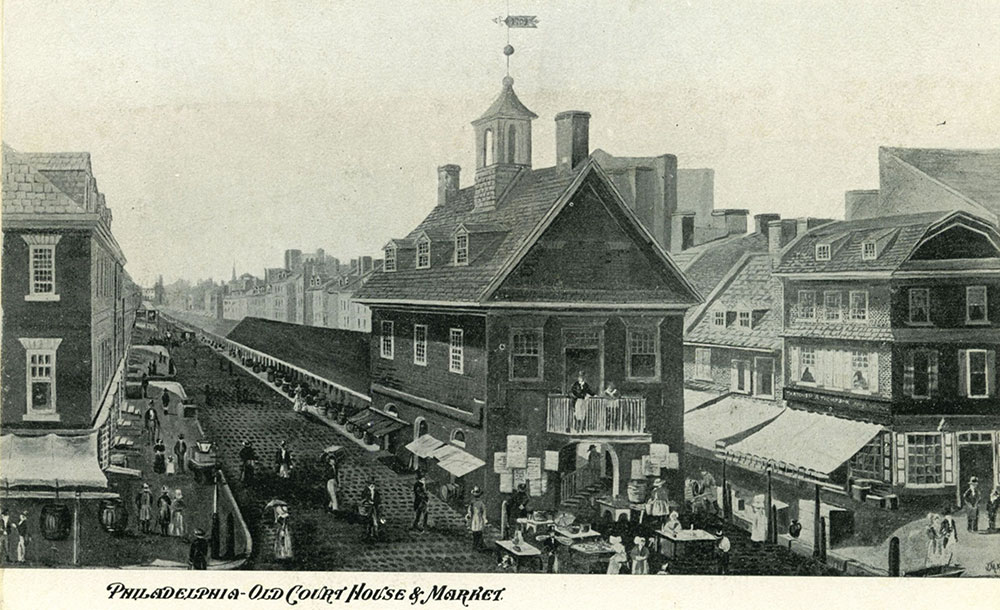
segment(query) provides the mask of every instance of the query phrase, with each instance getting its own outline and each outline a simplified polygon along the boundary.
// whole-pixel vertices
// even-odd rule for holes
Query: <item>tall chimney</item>
[[[561,173],[570,171],[589,156],[589,127],[590,113],[581,111],[565,111],[556,115],[556,141],[557,171]]]
[[[754,215],[754,221],[755,233],[763,234],[767,235],[769,231],[768,227],[770,222],[776,220],[780,220],[780,214],[770,213],[763,213]]]
[[[460,166],[453,164],[449,164],[438,167],[438,205],[444,205],[450,201],[452,201],[459,190]]]

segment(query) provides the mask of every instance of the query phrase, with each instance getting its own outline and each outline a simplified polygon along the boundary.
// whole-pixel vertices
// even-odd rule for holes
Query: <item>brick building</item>
[[[0,448],[3,454],[3,505],[11,511],[28,509],[34,519],[59,491],[69,496],[79,491],[87,512],[95,512],[97,500],[116,498],[104,473],[110,466],[110,444],[124,395],[124,376],[131,331],[142,293],[125,272],[125,258],[111,231],[112,215],[93,175],[89,153],[20,153],[3,144],[3,291],[2,399]],[[51,539],[59,547],[70,545],[65,536]]]
[[[477,166],[473,185],[459,188],[459,166],[439,167],[438,203],[410,234],[385,245],[385,268],[366,283],[357,300],[372,308],[372,407],[410,423],[410,448],[438,482],[457,485],[459,497],[474,484],[483,487],[492,519],[499,517],[500,502],[516,481],[528,480],[535,507],[554,506],[574,491],[579,456],[592,445],[600,448],[613,495],[622,496],[634,461],[650,453],[650,443],[665,444],[678,454],[683,444],[681,340],[684,312],[700,298],[631,209],[588,149],[589,114],[573,111],[556,115],[557,166],[538,170],[531,167],[531,121],[537,117],[516,98],[510,78],[505,78],[501,95],[475,123]],[[614,382],[622,398],[594,398],[581,403],[580,420],[568,392],[580,370],[597,392]],[[677,470],[662,470],[675,497],[681,494],[682,480]],[[506,454],[509,467],[496,464],[497,454]]]

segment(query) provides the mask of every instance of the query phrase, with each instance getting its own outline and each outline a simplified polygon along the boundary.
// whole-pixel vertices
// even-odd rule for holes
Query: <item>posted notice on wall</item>
[[[507,435],[506,468],[520,468],[522,469],[527,467],[527,452],[528,440],[526,435]]]

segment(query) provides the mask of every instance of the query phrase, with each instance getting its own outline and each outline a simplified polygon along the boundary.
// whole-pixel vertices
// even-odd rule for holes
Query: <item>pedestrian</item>
[[[142,398],[147,398],[147,391],[149,382],[149,378],[147,374],[143,373],[141,380],[141,384]]]
[[[670,575],[670,565],[668,562],[664,562],[660,567],[659,572],[658,570],[657,575]]]
[[[488,522],[486,514],[486,506],[482,499],[483,492],[478,486],[474,486],[470,493],[472,500],[467,508],[466,519],[472,535],[472,546],[475,551],[479,551],[484,548],[483,539],[483,532]]]
[[[731,543],[728,537],[724,533],[720,528],[717,532],[719,541],[716,547],[717,569],[717,573],[721,575],[728,575],[731,547]]]
[[[168,374],[173,377],[176,373],[176,368],[173,359],[171,358],[168,362]]]
[[[163,410],[165,416],[169,415],[169,411],[170,397],[169,393],[165,388],[161,395],[161,399]]]
[[[207,570],[207,559],[209,547],[209,543],[204,531],[199,528],[194,531],[194,538],[191,543],[189,551],[189,564],[193,570]]]
[[[198,362],[197,357],[193,355],[192,360],[192,368],[193,370],[197,370]]]
[[[410,530],[418,529],[422,532],[426,530],[427,526],[428,508],[428,499],[429,495],[427,489],[425,477],[424,473],[418,473],[413,489],[413,505],[414,517]]]
[[[26,561],[27,551],[30,541],[30,537],[28,521],[28,514],[26,510],[21,512],[16,528],[18,536],[16,544],[16,562],[23,563]]]
[[[632,565],[631,573],[634,575],[649,575],[649,564],[648,566],[650,552],[646,545],[646,538],[637,535],[634,539],[634,546],[630,554]]]
[[[170,535],[178,537],[184,537],[186,532],[185,528],[184,513],[186,506],[181,489],[176,489],[171,507]]]
[[[613,554],[609,561],[606,574],[611,575],[616,575],[620,574],[628,559],[624,545],[620,536],[610,536],[608,541],[613,552]]]
[[[653,482],[653,488],[649,498],[645,506],[645,511],[654,521],[657,524],[661,523],[670,513],[669,498],[669,493],[662,478],[656,477]]]
[[[156,474],[164,474],[166,471],[165,446],[162,439],[158,439],[154,445],[153,449],[154,453],[153,464],[153,469]]]
[[[536,540],[540,540],[545,560],[545,573],[559,573],[557,550],[558,551],[560,544],[557,539],[555,530],[550,528],[548,532],[544,535],[536,537]]]
[[[184,435],[182,432],[178,437],[173,448],[173,451],[177,459],[177,468],[178,472],[183,473],[185,472],[185,463],[188,447],[184,439],[185,439]]]
[[[11,529],[14,525],[10,518],[8,508],[4,508],[0,510],[0,535],[0,553],[5,563],[10,561],[10,539]]]
[[[136,503],[138,511],[138,516],[140,532],[147,535],[150,531],[152,518],[153,496],[150,487],[148,483],[143,483],[142,488],[136,498]]]
[[[338,494],[340,485],[340,473],[336,458],[333,454],[329,454],[326,459],[328,473],[327,478],[327,491],[329,498],[328,509],[332,512],[337,512],[339,508]]]
[[[241,473],[241,479],[245,486],[252,484],[254,476],[255,463],[257,459],[256,453],[249,440],[243,440],[243,446],[238,454],[242,462]]]
[[[376,478],[373,476],[369,478],[366,488],[362,494],[362,498],[359,508],[360,514],[366,518],[366,532],[368,539],[373,541],[378,538],[380,526],[383,522],[381,514],[381,495],[376,485]]]
[[[157,413],[150,400],[150,404],[145,412],[144,417],[145,430],[147,434],[149,442],[153,442],[159,435],[159,418]]]
[[[508,525],[511,531],[515,530],[517,526],[517,520],[526,518],[529,512],[528,508],[529,498],[527,491],[527,487],[525,483],[520,483],[508,502]]]
[[[287,505],[279,505],[274,508],[275,516],[275,524],[274,553],[276,559],[283,560],[292,559],[293,555],[291,534],[289,526],[289,513]]]
[[[1000,486],[995,485],[993,488],[987,503],[988,527],[990,531],[996,530],[996,520],[997,514],[1000,509]]]
[[[233,376],[234,374],[233,364],[232,361],[228,361],[228,372],[230,376]]]
[[[171,518],[171,507],[172,501],[167,487],[163,486],[159,497],[157,501],[158,521],[161,535],[166,536],[168,535]]]
[[[950,564],[957,547],[957,526],[952,515],[947,514],[940,520],[939,538],[941,545],[941,556],[946,564]]]
[[[166,474],[169,476],[176,474],[176,465],[174,456],[168,456],[166,464]]]
[[[663,528],[664,532],[669,532],[675,534],[682,529],[682,525],[679,520],[679,516],[676,511],[672,511],[670,514],[668,519]]]
[[[978,530],[979,508],[981,500],[981,493],[978,488],[978,477],[972,476],[969,480],[969,485],[962,497],[964,505],[967,511],[967,526],[969,532],[974,532]]]
[[[280,446],[276,451],[275,458],[275,466],[279,477],[287,480],[290,476],[290,471],[292,467],[292,458],[290,452],[287,448],[286,441],[281,441]]]
[[[941,553],[941,545],[939,533],[940,523],[940,517],[934,513],[928,513],[926,517],[925,532],[927,540],[927,548],[925,565],[932,561],[937,561]]]

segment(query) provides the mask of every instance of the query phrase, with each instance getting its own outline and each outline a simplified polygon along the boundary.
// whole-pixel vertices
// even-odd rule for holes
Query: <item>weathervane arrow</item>
[[[517,15],[509,15],[505,17],[498,17],[493,20],[496,23],[504,25],[509,28],[537,28],[538,24],[537,16]]]

